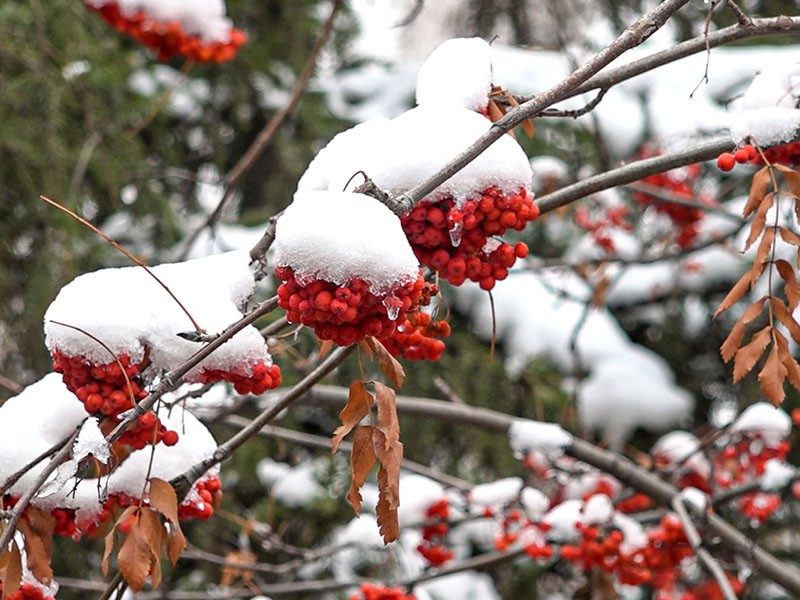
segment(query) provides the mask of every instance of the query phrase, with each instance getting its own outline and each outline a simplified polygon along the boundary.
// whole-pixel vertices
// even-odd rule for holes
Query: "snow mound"
[[[178,337],[177,333],[195,330],[189,318],[165,289],[140,266],[103,269],[79,276],[61,290],[44,315],[46,343],[51,352],[59,351],[69,356],[80,356],[97,365],[113,361],[115,356],[128,355],[135,364],[141,362],[147,352],[154,371],[161,372],[174,369],[199,350],[199,345]],[[195,260],[152,267],[152,271],[182,303],[197,322],[209,332],[220,331],[243,316],[238,307],[243,305],[253,290],[254,282],[249,266],[250,258],[248,252],[236,251]],[[264,341],[256,328],[250,326],[238,333],[191,372],[188,378],[202,369],[230,370],[261,361],[272,364]]]
[[[488,105],[488,96],[491,90],[492,71],[491,48],[488,43],[479,38],[454,38],[444,42],[436,48],[423,64],[418,73],[416,93],[416,101],[419,106],[429,105],[434,106],[451,105],[479,112]]]
[[[557,424],[541,422],[527,419],[515,419],[510,426],[509,433],[510,444],[515,453],[520,454],[531,451],[540,451],[551,457],[563,454],[564,448],[572,443],[572,436]]]
[[[797,108],[797,102],[800,97],[800,63],[785,56],[782,60],[776,60],[768,62],[764,65],[763,70],[755,76],[740,100],[740,105],[744,110],[765,107],[772,107]]]
[[[771,443],[776,443],[788,436],[791,429],[791,419],[785,411],[766,402],[758,402],[748,407],[736,420],[731,427],[731,431],[746,434],[758,434]]]
[[[509,477],[490,482],[480,484],[473,487],[469,494],[469,499],[472,505],[482,508],[498,509],[508,504],[518,498],[524,484],[523,480],[518,477]]]
[[[398,217],[376,199],[361,194],[317,191],[297,194],[278,222],[273,246],[277,266],[291,266],[299,284],[319,278],[342,286],[357,276],[369,283],[371,293],[380,296],[417,279],[419,272],[418,262],[403,232]]]
[[[698,474],[705,479],[709,478],[711,474],[711,466],[707,458],[701,451],[700,440],[690,432],[677,430],[666,434],[658,439],[650,451],[657,461],[661,460],[670,465],[683,463],[686,468]]]
[[[737,144],[743,143],[747,138],[751,138],[763,146],[774,146],[794,140],[800,130],[800,110],[781,107],[766,107],[747,110],[732,116],[730,126],[730,134],[733,141]]]
[[[186,33],[200,37],[203,42],[227,42],[230,38],[230,34],[233,27],[230,19],[226,17],[226,8],[224,0],[86,0],[87,5],[98,9],[108,4],[117,4],[121,14],[127,17],[132,17],[142,12],[150,19],[164,23],[173,22],[179,22]]]

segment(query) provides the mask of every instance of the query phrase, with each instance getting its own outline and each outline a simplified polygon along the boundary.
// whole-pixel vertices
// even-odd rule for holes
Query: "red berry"
[[[728,152],[723,152],[725,153],[720,154],[717,161],[717,165],[720,170],[727,172],[733,169],[736,161],[734,155]]]
[[[750,160],[750,156],[747,150],[740,148],[734,154],[735,161],[738,163],[744,163]]]
[[[179,437],[178,432],[171,430],[165,432],[161,440],[166,446],[174,446],[179,441]]]

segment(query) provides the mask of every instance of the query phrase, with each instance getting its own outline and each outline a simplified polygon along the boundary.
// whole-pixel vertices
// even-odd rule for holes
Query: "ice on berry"
[[[491,46],[481,38],[454,38],[441,43],[426,60],[420,68],[417,79],[416,98],[418,106],[455,106],[479,112],[487,108],[492,82],[492,73]]]
[[[274,247],[276,265],[291,267],[299,283],[320,279],[342,286],[354,278],[360,278],[369,284],[369,292],[378,295],[384,295],[417,278],[418,263],[401,229],[399,220],[385,205],[366,195],[341,192],[323,192],[297,193],[277,223]]]
[[[134,365],[141,363],[146,355],[152,373],[161,373],[176,368],[200,349],[199,344],[178,337],[178,333],[195,330],[187,315],[161,285],[140,266],[103,269],[82,275],[63,287],[44,315],[46,345],[52,353],[62,353],[69,357],[81,357],[89,366],[113,363],[114,357],[127,356]],[[247,252],[237,251],[184,262],[157,266],[150,269],[181,302],[200,326],[210,333],[219,332],[242,317],[241,308],[253,290],[254,282],[249,266],[250,258]],[[191,379],[204,369],[231,371],[261,362],[272,365],[265,342],[255,327],[249,326],[229,340],[186,376]]]

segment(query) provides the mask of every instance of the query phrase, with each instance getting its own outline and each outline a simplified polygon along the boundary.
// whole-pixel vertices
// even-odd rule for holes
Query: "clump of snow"
[[[707,494],[698,488],[692,487],[688,487],[681,490],[680,495],[684,502],[698,510],[702,511],[707,509],[709,499]]]
[[[477,485],[473,487],[469,494],[469,499],[472,505],[482,508],[498,509],[517,499],[523,487],[524,483],[522,479],[518,477],[510,477]]]
[[[608,522],[612,517],[614,513],[614,507],[609,497],[604,494],[595,494],[588,499],[585,503],[582,510],[582,522],[587,525],[602,524]]]
[[[479,38],[455,38],[446,41],[437,47],[420,68],[417,81],[416,98],[418,106],[430,105],[435,106],[451,105],[479,112],[488,105],[488,96],[491,89],[492,69],[491,48],[487,42]]]
[[[647,536],[641,524],[625,514],[619,512],[615,512],[612,518],[612,525],[617,528],[622,532],[624,537],[621,546],[622,553],[629,553],[636,549],[645,547],[648,543]]]
[[[318,476],[323,465],[318,461],[304,461],[292,467],[286,463],[275,461],[270,458],[263,458],[256,467],[256,474],[260,482],[270,489],[270,493],[273,498],[289,507],[304,507],[313,499],[325,495],[325,491],[319,480]]]
[[[320,279],[342,285],[357,277],[369,283],[371,292],[376,295],[383,295],[417,278],[419,270],[418,262],[403,232],[399,219],[384,205],[375,199],[365,195],[352,193],[316,191],[296,194],[293,201],[278,222],[273,246],[277,266],[291,266],[299,283]]]
[[[492,578],[487,574],[474,571],[465,571],[437,578],[415,586],[414,591],[416,596],[421,591],[427,593],[432,600],[500,600],[501,598],[496,589]],[[419,596],[417,600],[424,600]]]
[[[81,356],[96,364],[104,364],[114,360],[109,350],[116,356],[129,355],[135,364],[143,360],[147,348],[152,367],[157,373],[173,369],[197,352],[200,346],[176,336],[180,332],[192,331],[194,327],[188,317],[166,290],[140,266],[103,269],[80,276],[62,288],[44,315],[46,343],[51,352],[58,350],[69,356]],[[252,292],[254,281],[249,267],[250,255],[242,250],[199,259],[154,267],[150,270],[172,291],[202,328],[212,333],[220,331],[243,316],[240,309]],[[272,364],[265,342],[255,327],[249,326],[234,336],[191,372],[188,378],[204,368],[228,371],[261,361]]]
[[[547,512],[550,504],[549,498],[541,491],[532,487],[526,486],[522,491],[520,495],[520,500],[525,510],[527,517],[533,522],[538,522],[542,520]]]
[[[700,450],[700,441],[690,432],[678,430],[666,434],[657,440],[651,451],[657,461],[662,460],[671,465],[682,463],[688,469],[698,474],[706,480],[711,475],[711,466],[706,456]]]
[[[796,109],[780,107],[766,107],[746,110],[732,116],[730,126],[730,135],[735,144],[743,143],[747,138],[752,138],[763,146],[771,146],[789,142],[795,139],[800,131],[800,110]]]
[[[99,427],[99,420],[96,418],[89,418],[84,422],[76,439],[73,445],[72,455],[74,460],[78,462],[87,456],[91,455],[105,465],[110,457],[110,447]]]
[[[780,460],[773,458],[766,462],[764,468],[764,472],[760,480],[762,490],[768,492],[777,492],[787,487],[797,475],[797,470],[791,466]]]
[[[547,423],[526,419],[515,419],[509,429],[510,444],[515,453],[520,454],[536,450],[542,452],[551,457],[563,454],[563,450],[572,443],[572,436],[556,423]]]
[[[401,527],[424,522],[427,518],[426,511],[434,504],[448,497],[442,484],[422,475],[402,473],[400,479],[400,495],[402,501],[398,509],[398,520]]]
[[[584,503],[582,500],[574,499],[568,499],[553,507],[547,514],[544,519],[544,523],[550,526],[548,537],[554,541],[563,542],[570,542],[578,539],[578,532],[576,525],[582,522],[582,510]]]
[[[777,106],[787,108],[797,108],[797,102],[800,97],[800,67],[795,56],[793,61],[787,58],[765,63],[762,71],[755,76],[741,98],[740,103],[741,108],[748,109]]]
[[[736,420],[731,427],[731,431],[746,434],[755,434],[759,435],[769,442],[778,442],[786,437],[791,429],[791,419],[785,411],[766,402],[758,402],[748,407]]]
[[[116,2],[122,15],[132,17],[142,12],[150,19],[165,23],[174,22],[179,22],[186,33],[200,37],[204,42],[228,42],[233,23],[225,16],[226,10],[224,0],[86,0],[87,4],[95,8],[99,8]]]
[[[554,189],[561,186],[566,182],[569,172],[566,163],[560,159],[552,156],[544,155],[531,158],[529,162],[533,172],[532,189],[538,194],[544,189]]]

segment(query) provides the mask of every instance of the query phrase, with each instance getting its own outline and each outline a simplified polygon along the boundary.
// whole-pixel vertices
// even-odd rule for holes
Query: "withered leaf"
[[[775,232],[774,228],[770,227],[765,232],[758,247],[754,261],[754,267],[750,270],[751,276],[750,287],[754,286],[763,271],[763,267],[759,268],[757,267],[762,266],[772,248],[772,246],[775,236]]]
[[[20,586],[22,575],[22,566],[21,553],[16,541],[12,541],[10,549],[6,549],[2,552],[3,560],[3,565],[0,571],[0,579],[3,583],[2,596],[2,600],[4,600],[16,592]]]
[[[778,230],[783,241],[789,244],[794,245],[800,247],[800,236],[799,236],[790,230],[782,226],[778,226]]]
[[[351,469],[351,484],[346,498],[352,506],[356,515],[360,513],[361,504],[363,499],[359,491],[376,462],[376,457],[373,442],[373,426],[359,426],[354,433],[352,452],[350,457]]]
[[[784,303],[779,298],[771,297],[770,302],[775,316],[788,330],[793,339],[796,343],[800,343],[800,326],[789,311]]]
[[[171,484],[159,478],[151,478],[148,495],[150,506],[157,510],[174,524],[178,524],[178,504],[177,495]]]
[[[520,123],[520,126],[523,130],[526,135],[531,139],[533,139],[535,133],[535,129],[531,119],[526,119]],[[503,90],[505,96],[510,106],[514,107],[519,106],[519,103],[513,95],[508,90]]]
[[[339,415],[342,425],[336,428],[331,439],[332,454],[336,452],[344,437],[365,417],[370,413],[374,400],[372,395],[367,391],[365,383],[361,381],[355,381],[351,383],[347,403]]]
[[[785,165],[777,163],[772,166],[782,173],[784,180],[789,187],[793,196],[797,199],[800,199],[800,172]]]
[[[320,340],[319,343],[320,349],[319,347],[319,352],[317,360],[322,360],[329,352],[334,346],[333,342],[330,340]]]
[[[772,326],[767,325],[753,336],[750,342],[738,350],[735,355],[733,378],[734,384],[742,378],[753,368],[771,341],[771,336]]]
[[[745,250],[749,249],[750,247],[761,234],[765,227],[767,213],[773,204],[774,194],[771,192],[766,194],[757,209],[755,215],[751,224],[750,233],[745,244]]]
[[[385,436],[381,430],[376,428],[373,432],[373,439],[375,451],[381,464],[381,469],[385,471],[387,477],[385,485],[381,491],[385,493],[386,499],[390,508],[395,509],[399,506],[399,478],[403,455],[403,445],[399,440],[387,448]]]
[[[762,369],[757,376],[763,393],[775,406],[779,406],[783,402],[785,395],[783,388],[783,383],[787,375],[787,370],[781,361],[779,356],[777,343],[772,348]]]
[[[35,531],[27,519],[23,518],[18,522],[18,529],[22,533],[28,568],[37,580],[45,584],[49,584],[53,578],[53,573],[50,563],[50,552],[52,541],[52,528],[49,533],[51,539],[47,540],[43,539],[39,533]]]
[[[714,314],[714,318],[729,308],[741,299],[747,291],[750,286],[750,271],[748,271],[739,279],[723,300]]]
[[[107,576],[109,572],[109,562],[110,556],[113,551],[115,543],[116,528],[112,528],[110,532],[104,537],[104,551],[102,559],[101,568],[103,575]]]
[[[158,560],[158,556],[153,556],[149,544],[138,520],[131,528],[117,555],[120,570],[125,580],[134,592],[139,592],[144,586],[153,563]]]
[[[176,564],[186,546],[186,541],[181,529],[178,524],[170,522],[167,537],[167,555],[173,567]]]
[[[784,289],[790,310],[794,311],[800,301],[800,286],[793,268],[789,262],[780,258],[775,263],[779,273],[785,284]]]
[[[379,340],[371,337],[366,339],[374,352],[377,358],[379,366],[384,374],[395,386],[398,390],[401,389],[405,378],[405,373],[402,366],[388,351]]]
[[[368,339],[362,339],[358,344],[360,348],[364,351],[368,359],[371,361],[373,360],[373,352]]]
[[[751,322],[760,314],[767,299],[766,295],[749,306],[741,316],[720,348],[721,356],[726,363],[733,357],[740,346],[744,337],[745,325]]]
[[[147,507],[143,507],[140,514],[138,526],[147,542],[153,556],[159,559],[163,550],[166,531],[156,511]]]
[[[608,288],[611,282],[611,279],[607,277],[603,277],[593,289],[592,301],[592,305],[596,307],[601,307],[605,305]]]
[[[396,405],[396,394],[393,389],[379,382],[372,382],[375,388],[377,403],[377,412],[379,427],[385,436],[384,447],[387,451],[395,442],[399,440],[400,431]]]
[[[765,166],[754,174],[750,188],[748,200],[743,210],[743,217],[747,217],[758,208],[767,192],[771,182],[769,168]]]
[[[778,353],[781,361],[787,371],[787,377],[791,385],[800,391],[800,365],[791,354],[789,349],[788,342],[781,332],[776,330],[775,335],[776,342],[778,346]]]

